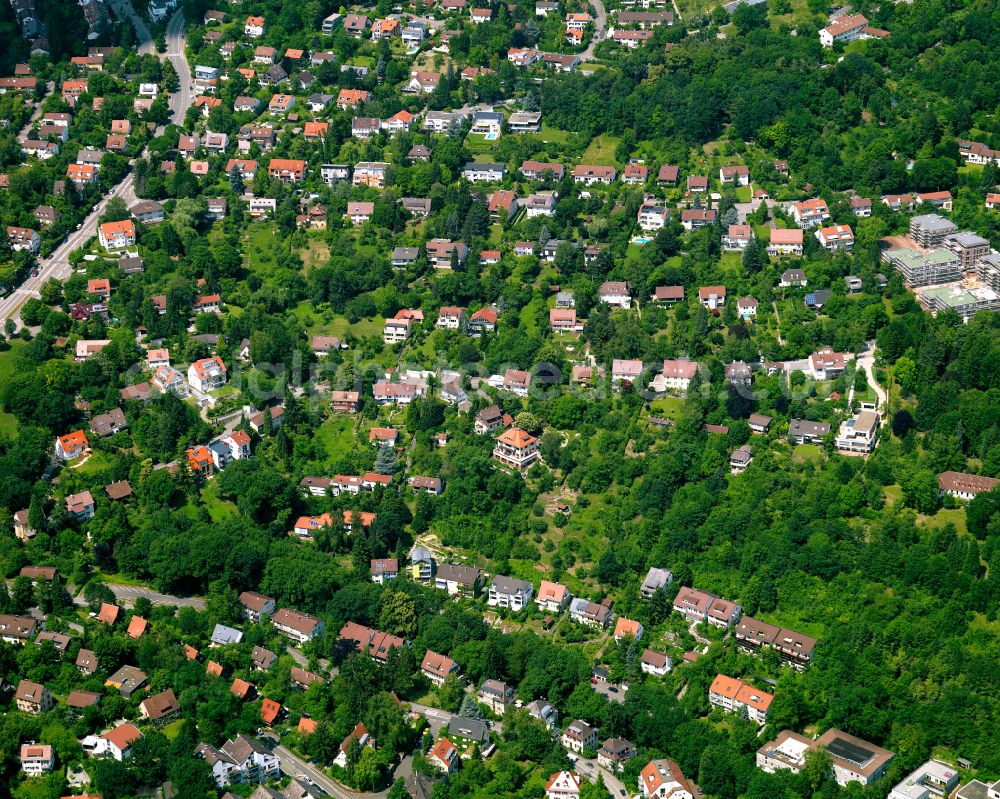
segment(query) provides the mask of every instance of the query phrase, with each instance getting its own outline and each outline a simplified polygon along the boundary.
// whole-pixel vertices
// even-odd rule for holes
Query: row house
[[[276,630],[290,639],[300,643],[304,643],[322,636],[325,631],[325,623],[320,619],[312,615],[288,608],[280,608],[272,615],[272,622]]]
[[[238,600],[241,607],[241,612],[244,618],[253,623],[260,623],[262,619],[270,617],[275,612],[276,606],[274,598],[266,596],[256,592],[250,591],[244,591],[239,596]]]
[[[573,598],[570,604],[570,618],[576,623],[600,629],[609,627],[615,616],[608,605],[600,603],[595,603],[582,598]]]
[[[681,210],[681,222],[682,226],[685,230],[692,231],[697,230],[710,224],[714,224],[717,218],[717,213],[716,209],[696,208]]]
[[[303,180],[307,171],[307,166],[305,161],[296,159],[284,159],[272,158],[269,163],[268,168],[268,176],[273,179],[276,178],[285,182],[297,183]]]
[[[462,242],[454,242],[448,239],[431,239],[425,243],[425,249],[428,261],[437,269],[451,269],[453,258],[459,264],[463,264],[469,252],[468,246]]]
[[[741,681],[719,673],[709,688],[709,700],[712,705],[721,709],[726,713],[732,713],[743,716],[763,727],[767,721],[767,713],[770,705],[773,700],[773,695],[755,688]]]
[[[389,164],[385,162],[359,162],[354,166],[353,173],[353,185],[362,185],[374,188],[384,188],[388,177]]]
[[[514,612],[519,612],[530,604],[533,593],[533,585],[529,582],[513,578],[497,575],[493,579],[489,587],[487,604],[491,607],[507,608]]]
[[[522,161],[520,169],[523,176],[529,180],[543,180],[548,174],[554,181],[561,181],[565,173],[565,168],[563,164],[554,162],[543,162],[530,160]]]
[[[812,227],[821,224],[830,218],[829,211],[825,200],[821,198],[816,198],[811,200],[797,202],[793,204],[792,211],[794,220],[799,227],[804,228]]]
[[[815,232],[815,237],[823,248],[829,252],[835,252],[839,250],[849,251],[853,248],[854,242],[854,235],[851,227],[847,225],[833,225],[835,226],[824,227]]]
[[[593,165],[581,165],[574,166],[572,174],[575,182],[584,184],[588,186],[596,184],[601,184],[608,185],[614,182],[617,176],[617,172],[615,168],[611,166]]]
[[[774,649],[784,661],[800,671],[810,663],[817,643],[816,639],[787,628],[779,628],[745,615],[734,631],[734,637],[741,648],[753,655],[764,649]]]
[[[803,231],[797,227],[790,229],[771,229],[767,251],[769,255],[776,257],[788,255],[801,257],[803,253],[804,242]]]
[[[727,629],[738,623],[742,614],[742,608],[738,605],[709,593],[691,587],[683,586],[678,593],[673,602],[673,609],[692,622],[701,623],[706,621],[714,626]]]

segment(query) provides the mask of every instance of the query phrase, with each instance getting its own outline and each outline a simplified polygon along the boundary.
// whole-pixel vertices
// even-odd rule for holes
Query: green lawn
[[[615,165],[615,150],[620,140],[619,138],[606,135],[601,135],[592,140],[580,160],[581,163],[591,165]]]
[[[669,396],[654,400],[650,405],[651,412],[657,415],[675,420],[680,417],[684,404],[684,400],[679,397],[669,397]]]
[[[947,509],[943,508],[936,512],[933,516],[920,516],[924,527],[933,529],[942,527],[949,523],[953,524],[960,535],[964,535],[967,533],[966,512],[964,508]]]
[[[184,723],[184,719],[178,719],[163,727],[162,732],[168,741],[173,741],[179,734]]]
[[[341,458],[353,449],[357,440],[354,431],[354,418],[348,415],[328,417],[320,427],[316,435],[317,439],[324,447],[330,459]]]
[[[113,457],[101,452],[94,452],[91,456],[84,461],[75,471],[82,474],[95,474],[103,470],[110,468],[114,463]]]
[[[543,123],[540,130],[540,137],[543,141],[563,145],[568,139],[569,133],[560,129],[555,128]]]
[[[338,336],[342,338],[349,332],[357,338],[362,338],[382,335],[384,327],[384,318],[379,316],[369,319],[361,319],[352,324],[344,316],[335,316],[328,321],[324,320],[322,315],[316,312],[312,304],[305,301],[294,308],[292,313],[307,326],[308,335],[317,335]]]
[[[14,339],[9,342],[9,348],[0,352],[0,384],[4,384],[14,375],[16,368],[17,355],[28,343],[20,339]]]
[[[217,484],[214,480],[208,482],[202,492],[202,499],[213,522],[221,522],[238,515],[238,511],[237,507],[233,502],[221,499],[218,495],[217,488]]]
[[[12,438],[16,438],[18,434],[18,423],[16,417],[9,413],[0,413],[0,437]]]
[[[808,461],[819,462],[822,452],[819,446],[811,444],[802,444],[794,447],[793,455],[793,459],[799,462]]]
[[[248,228],[247,268],[252,271],[268,269],[274,266],[276,262],[275,253],[275,246],[279,239],[276,232],[276,227],[271,223],[255,223]]]

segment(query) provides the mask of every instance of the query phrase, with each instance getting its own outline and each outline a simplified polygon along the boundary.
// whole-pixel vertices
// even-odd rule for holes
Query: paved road
[[[601,0],[589,0],[595,11],[595,27],[594,34],[589,45],[580,55],[580,63],[594,60],[594,51],[597,44],[604,39],[606,29],[607,17],[606,10]]]
[[[145,597],[154,605],[172,605],[178,607],[190,607],[200,610],[205,610],[205,600],[199,597],[181,597],[160,593],[148,588],[109,583],[106,586],[115,594],[117,600],[124,605],[132,605],[138,597]],[[73,598],[74,603],[79,606],[86,605],[87,601],[81,594]]]
[[[29,120],[16,137],[16,141],[21,145],[25,142],[31,129],[42,115],[44,108],[44,101],[54,90],[54,82],[50,81],[46,83],[46,89],[42,99],[37,102]]]
[[[309,779],[336,799],[383,799],[387,794],[387,790],[369,793],[353,791],[332,780],[320,769],[304,760],[279,744],[271,750],[278,757],[281,771],[288,776],[299,778],[304,777]],[[427,706],[410,703],[410,709],[427,719],[436,737],[440,729],[451,719],[451,714],[445,711]],[[397,779],[406,779],[412,772],[412,758],[408,756],[402,759],[395,769],[390,784]],[[500,724],[494,723],[492,729],[495,735],[500,733]],[[289,651],[295,656],[294,649]]]
[[[283,773],[292,777],[306,777],[336,799],[384,799],[388,791],[382,791],[375,793],[367,793],[357,792],[346,788],[335,782],[327,776],[319,769],[298,757],[289,750],[279,744],[273,748],[272,752],[278,757],[280,769]]]
[[[111,197],[123,197],[128,204],[130,197],[134,203],[133,177],[131,173],[99,201],[94,210],[85,220],[79,229],[71,233],[61,245],[55,249],[49,257],[37,259],[37,275],[28,277],[20,286],[0,302],[0,322],[12,317],[18,322],[18,312],[22,304],[30,297],[38,297],[41,286],[51,278],[63,281],[70,276],[71,268],[68,258],[71,252],[84,245],[91,238],[96,235],[99,218]]]
[[[116,0],[113,5],[117,16],[121,19],[129,18],[136,33],[137,40],[139,44],[138,51],[141,54],[153,53],[155,50],[151,35],[145,22],[137,13],[129,0]]]
[[[111,197],[121,197],[129,207],[137,201],[134,189],[134,175],[130,173],[101,199],[79,229],[71,233],[61,245],[47,258],[38,258],[37,276],[30,276],[16,289],[0,302],[0,324],[10,317],[20,324],[18,312],[23,303],[30,297],[38,297],[41,286],[51,278],[64,282],[72,274],[68,258],[70,253],[82,246],[92,237],[96,235],[99,218]],[[181,88],[170,97],[169,103],[175,121],[182,122],[185,115],[193,100],[190,88],[190,69],[184,53],[185,42],[184,33],[185,20],[182,12],[178,10],[169,22],[167,32],[168,51],[166,55],[177,70]],[[117,5],[118,10],[132,18],[141,39],[140,52],[153,52],[153,46],[148,29],[132,8],[131,3],[123,2]]]
[[[612,797],[628,797],[630,793],[618,777],[599,765],[596,760],[589,760],[581,757],[576,760],[577,771],[592,783],[596,783],[598,775],[602,776],[606,787],[610,792]]]
[[[178,124],[182,124],[185,115],[193,100],[191,81],[191,71],[185,53],[186,40],[184,32],[185,26],[185,20],[182,10],[178,9],[173,16],[168,24],[166,35],[167,48],[166,55],[177,72],[179,83],[179,89],[171,96],[169,105],[173,112],[173,121]]]

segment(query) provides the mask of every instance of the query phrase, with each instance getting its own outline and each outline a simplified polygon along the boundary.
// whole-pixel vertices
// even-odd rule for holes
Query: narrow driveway
[[[878,408],[884,410],[887,408],[887,395],[885,390],[875,381],[874,372],[874,355],[875,341],[867,341],[866,348],[863,352],[859,353],[856,359],[857,365],[864,370],[869,384],[873,389],[877,396]]]

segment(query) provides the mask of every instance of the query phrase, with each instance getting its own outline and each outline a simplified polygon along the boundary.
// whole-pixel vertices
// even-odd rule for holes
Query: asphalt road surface
[[[134,188],[134,176],[130,173],[100,200],[78,229],[67,236],[66,240],[46,258],[38,258],[36,275],[30,276],[8,296],[0,300],[0,324],[10,318],[20,322],[18,312],[23,303],[32,297],[38,298],[41,286],[50,279],[65,281],[71,274],[69,254],[83,245],[92,237],[96,235],[99,219],[108,201],[113,197],[121,197],[130,208],[137,200]],[[184,117],[193,100],[190,69],[184,52],[185,42],[184,34],[185,20],[182,11],[177,11],[168,23],[167,34],[167,56],[177,71],[180,87],[169,99],[169,105],[173,112],[173,121],[183,122]],[[116,8],[139,22],[136,26],[141,42],[139,52],[154,52],[148,29],[132,8],[131,3],[119,3]]]
[[[148,588],[108,583],[107,587],[115,594],[117,600],[123,605],[133,605],[135,600],[140,597],[146,597],[154,606],[161,605],[172,605],[178,607],[190,607],[203,611],[205,607],[204,599],[197,597],[181,597],[160,593]],[[86,599],[81,595],[74,597],[74,603],[79,606],[86,605]]]

